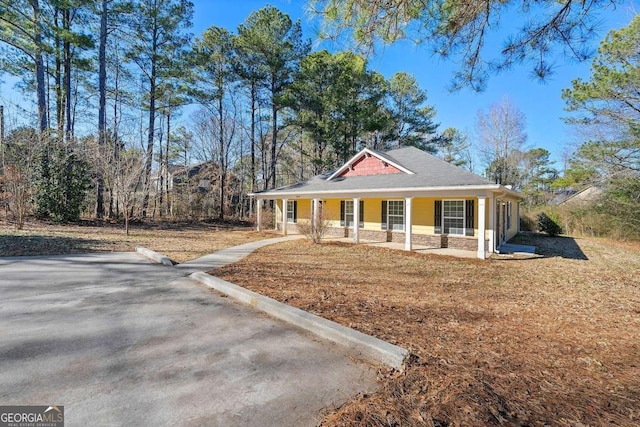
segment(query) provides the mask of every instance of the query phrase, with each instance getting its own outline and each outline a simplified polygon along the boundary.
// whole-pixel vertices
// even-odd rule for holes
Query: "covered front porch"
[[[355,243],[363,243],[400,248],[410,251],[456,251],[452,255],[485,259],[495,252],[497,247],[516,234],[518,221],[513,221],[511,217],[517,208],[517,199],[510,199],[494,194],[473,195],[450,192],[446,194],[425,194],[400,198],[392,194],[363,197],[336,198],[320,197],[309,198],[297,197],[277,199],[274,205],[274,228],[284,234],[306,234],[312,230],[318,230],[327,239],[338,239]],[[258,229],[262,229],[262,203],[256,203]]]

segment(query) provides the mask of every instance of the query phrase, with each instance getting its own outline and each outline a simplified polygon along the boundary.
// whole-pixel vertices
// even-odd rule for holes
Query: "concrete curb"
[[[188,276],[228,296],[245,303],[274,317],[285,321],[331,341],[353,348],[368,358],[387,365],[399,370],[409,352],[405,349],[391,344],[376,338],[343,326],[331,321],[277,301],[218,278],[202,272],[197,272]]]
[[[142,247],[136,247],[136,252],[158,263],[168,266],[173,266],[173,262],[167,257],[161,254],[146,248]]]

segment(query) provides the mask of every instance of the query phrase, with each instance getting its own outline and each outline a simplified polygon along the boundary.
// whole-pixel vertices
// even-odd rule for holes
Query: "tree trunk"
[[[114,77],[114,91],[113,114],[113,133],[112,137],[113,143],[113,160],[115,165],[119,160],[119,156],[120,146],[118,132],[118,111],[120,99],[119,94],[120,70],[120,66],[118,65],[119,57],[117,47],[116,49],[114,57],[116,63]],[[119,195],[116,195],[115,206],[115,214],[118,218],[120,214],[120,204],[118,199]],[[110,200],[110,207],[109,216],[111,219],[113,212],[113,200]],[[113,196],[113,183],[111,183],[110,192],[112,198]],[[106,121],[106,111],[105,113],[105,123]]]
[[[55,74],[54,78],[55,82],[56,110],[56,123],[58,140],[62,141],[64,134],[64,94],[63,89],[62,52],[62,42],[60,36],[56,33],[54,42],[55,48]],[[54,11],[54,26],[59,29],[60,26],[60,10],[57,6]]]
[[[163,214],[162,210],[164,202],[164,189],[165,165],[164,144],[163,146],[164,136],[164,125],[161,118],[159,127],[160,129],[158,137],[159,149],[159,157],[157,161],[159,165],[158,180],[156,195],[154,199],[154,208],[153,212],[152,217],[155,217],[156,208],[159,213],[159,217],[162,218]]]
[[[113,218],[114,212],[114,202],[113,197],[114,199],[113,189],[111,188],[110,187],[108,191],[109,193],[109,203],[108,214],[109,218]]]
[[[70,143],[73,137],[72,132],[72,93],[71,84],[72,62],[71,44],[68,38],[65,39],[63,44],[64,56],[64,94],[65,116],[65,142]],[[63,27],[66,32],[71,32],[70,11],[68,5],[63,11]]]
[[[125,227],[125,231],[127,236],[129,236],[129,227],[130,213],[128,208],[128,204],[125,203],[124,211]]]
[[[262,184],[263,190],[267,190],[269,187],[269,160],[267,154],[267,139],[264,134],[262,126],[259,127],[260,150],[261,154],[260,158],[262,177]],[[260,112],[262,111],[258,110],[258,116],[261,116]]]
[[[256,161],[255,150],[256,144],[255,135],[256,119],[257,87],[257,83],[253,80],[251,83],[251,142],[251,183],[251,192],[255,191],[256,187]]]
[[[272,124],[271,147],[271,162],[270,166],[271,180],[271,184],[272,188],[276,188],[276,170],[277,158],[276,160],[277,152],[277,138],[278,134],[277,125],[277,119],[278,109],[274,99],[272,102]]]
[[[150,80],[149,103],[149,117],[148,136],[146,152],[145,173],[144,187],[143,191],[145,192],[143,200],[141,216],[146,219],[149,202],[149,196],[151,175],[153,154],[155,127],[156,76],[156,47],[154,44],[153,51]],[[155,44],[156,37],[154,37],[154,42]]]
[[[99,43],[99,79],[98,83],[99,87],[98,135],[98,143],[99,157],[103,154],[104,147],[106,142],[106,58],[107,28],[108,0],[102,0],[101,5],[101,15]],[[102,171],[98,167],[97,176],[96,200],[95,217],[100,220],[104,215],[104,179]],[[111,215],[112,209],[112,202],[109,209]]]
[[[169,213],[170,209],[169,190],[169,180],[170,176],[169,171],[169,157],[170,141],[171,119],[171,107],[172,106],[168,105],[166,114],[167,120],[167,124],[166,145],[164,157],[165,161],[165,165],[164,174],[165,174],[164,181],[164,187],[163,189],[165,197],[165,205],[167,208],[165,213]]]
[[[225,187],[226,164],[225,159],[225,145],[224,134],[223,111],[223,105],[222,92],[221,90],[218,98],[219,142],[219,187],[220,209],[218,219],[222,221],[224,220],[224,209]]]
[[[38,109],[39,130],[41,134],[47,130],[48,126],[45,78],[45,70],[43,58],[42,37],[42,29],[40,13],[39,0],[30,0],[33,12],[33,16],[35,24],[34,32],[35,52],[36,82],[37,101]]]

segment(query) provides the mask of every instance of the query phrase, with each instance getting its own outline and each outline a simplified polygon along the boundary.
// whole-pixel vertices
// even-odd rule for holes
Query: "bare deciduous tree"
[[[0,178],[0,198],[6,201],[14,219],[16,228],[22,229],[26,218],[31,209],[32,185],[38,145],[38,137],[34,129],[28,128],[19,128],[10,133],[4,140],[0,150],[1,161]]]
[[[527,140],[525,115],[513,104],[509,98],[505,97],[498,103],[494,104],[486,111],[478,111],[476,126],[478,141],[478,150],[486,168],[486,176],[496,183],[518,187],[520,182],[519,165],[522,159],[524,145]]]
[[[299,222],[297,225],[299,232],[316,244],[320,243],[324,237],[332,222],[328,219],[333,216],[326,212],[321,202],[318,211],[317,216],[314,217],[313,210],[312,208],[308,220]]]
[[[110,186],[113,196],[122,208],[122,212],[125,223],[125,232],[129,236],[130,225],[130,221],[134,207],[138,201],[139,188],[144,176],[146,165],[146,160],[142,152],[132,149],[124,150],[120,150],[117,157],[111,157],[98,154],[104,151],[98,150],[97,144],[95,153],[98,153],[94,161],[103,176]]]

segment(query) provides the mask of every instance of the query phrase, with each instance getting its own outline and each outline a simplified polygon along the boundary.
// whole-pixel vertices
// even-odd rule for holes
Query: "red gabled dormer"
[[[365,148],[353,157],[340,168],[333,173],[327,180],[331,180],[340,177],[344,178],[347,177],[364,176],[405,173],[406,174],[413,174],[413,172],[392,160],[382,154],[369,149]]]

